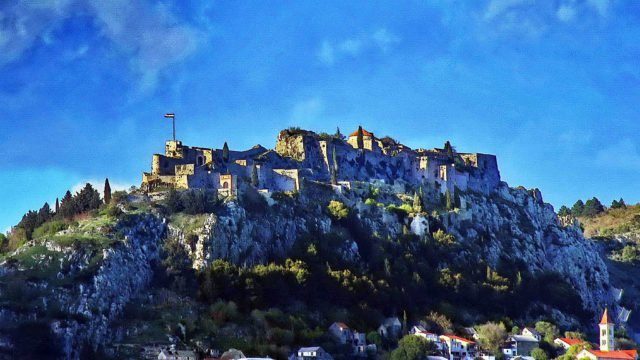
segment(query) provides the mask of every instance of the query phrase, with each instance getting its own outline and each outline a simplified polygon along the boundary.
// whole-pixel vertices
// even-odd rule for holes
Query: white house
[[[511,335],[508,339],[508,347],[503,348],[503,352],[506,356],[510,357],[514,357],[518,356],[527,357],[531,355],[531,351],[539,346],[539,340],[533,336],[525,335]]]
[[[429,341],[434,343],[439,351],[444,351],[446,348],[446,343],[442,340],[440,338],[437,334],[432,333],[425,330],[423,326],[418,325],[412,327],[409,333],[423,338]]]
[[[332,356],[325,351],[320,347],[301,347],[297,352],[297,360],[333,360]]]
[[[476,355],[476,342],[451,334],[441,335],[440,338],[446,344],[449,351],[449,356],[450,360],[474,359]]]
[[[538,331],[533,328],[527,327],[526,327],[522,330],[521,334],[524,336],[527,336],[535,338],[538,342],[542,340],[542,336]]]

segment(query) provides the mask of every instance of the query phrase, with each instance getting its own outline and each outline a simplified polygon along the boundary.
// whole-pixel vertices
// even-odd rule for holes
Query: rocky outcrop
[[[163,220],[151,214],[128,216],[126,221],[117,224],[110,236],[114,237],[114,242],[101,249],[94,246],[83,246],[82,239],[72,246],[62,246],[53,241],[45,240],[43,245],[61,259],[55,282],[47,281],[32,284],[31,286],[38,287],[47,295],[42,299],[43,309],[39,313],[57,313],[66,315],[40,319],[34,312],[32,320],[50,321],[51,329],[60,343],[60,348],[66,359],[79,359],[82,348],[88,344],[94,347],[108,343],[113,340],[109,324],[119,316],[130,299],[145,289],[152,279],[152,266],[159,256],[159,243],[164,236],[166,226]],[[5,310],[0,312],[0,321],[6,324],[27,320],[24,315]],[[3,271],[16,273],[22,270],[4,264]],[[58,282],[65,286],[56,286]]]
[[[561,275],[578,293],[586,310],[596,314],[607,304],[612,305],[613,299],[610,291],[608,271],[594,244],[583,237],[580,228],[574,224],[566,226],[560,222],[551,205],[544,203],[539,190],[513,189],[503,183],[489,196],[478,193],[468,192],[461,195],[462,209],[441,213],[435,217],[424,214],[412,214],[403,218],[383,207],[364,204],[363,197],[358,191],[310,197],[303,192],[287,205],[280,204],[269,207],[268,216],[248,211],[234,202],[227,203],[223,211],[208,216],[203,226],[196,231],[197,241],[195,247],[189,247],[195,268],[200,268],[219,258],[239,264],[255,264],[285,257],[298,239],[311,233],[327,233],[334,230],[335,222],[319,204],[326,204],[330,198],[337,198],[349,206],[355,214],[361,227],[369,234],[383,238],[397,238],[406,230],[420,237],[428,235],[438,226],[442,226],[468,249],[456,255],[459,260],[468,263],[486,263],[494,268],[505,261],[515,264],[524,264],[530,273],[555,272]],[[186,236],[182,229],[172,227],[171,234],[186,245]],[[345,249],[345,257],[356,259],[357,246],[354,242],[350,249]],[[390,191],[394,191],[394,186],[386,186]]]
[[[592,241],[584,238],[580,229],[574,222],[563,226],[551,205],[544,203],[539,190],[514,189],[502,184],[490,198],[471,193],[465,196],[468,209],[457,212],[451,212],[442,219],[448,231],[464,242],[479,244],[480,252],[462,255],[483,259],[495,267],[503,259],[507,259],[525,264],[530,272],[552,271],[558,273],[572,285],[581,297],[585,308],[595,314],[601,312],[603,307],[614,303],[609,284],[609,275],[604,262]]]

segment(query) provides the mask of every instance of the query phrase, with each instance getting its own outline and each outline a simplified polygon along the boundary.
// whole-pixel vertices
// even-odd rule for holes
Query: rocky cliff
[[[530,273],[554,272],[558,274],[576,290],[582,300],[584,308],[595,316],[605,305],[613,303],[607,269],[594,244],[583,237],[580,228],[574,225],[562,226],[551,205],[543,202],[542,196],[538,190],[515,189],[503,184],[489,196],[472,192],[460,194],[460,208],[450,211],[436,210],[436,206],[425,199],[425,212],[409,212],[405,217],[380,204],[395,204],[399,206],[411,196],[398,192],[397,184],[393,186],[380,184],[366,188],[338,191],[325,185],[307,185],[307,189],[293,198],[280,199],[263,211],[253,212],[234,202],[228,202],[218,213],[208,215],[200,226],[189,225],[190,231],[174,224],[170,225],[170,236],[178,239],[192,256],[194,268],[203,268],[219,257],[238,264],[256,264],[286,257],[298,238],[313,234],[326,234],[335,230],[336,220],[327,214],[325,206],[332,199],[340,201],[350,208],[366,232],[378,238],[395,238],[408,230],[420,238],[428,236],[437,228],[443,228],[457,239],[462,248],[450,262],[460,265],[485,263],[494,269],[507,264],[517,264]],[[344,250],[345,257],[359,259],[357,239],[351,237]],[[372,191],[376,192],[377,202],[365,201]]]
[[[20,343],[21,327],[25,322],[36,322],[44,329],[50,327],[54,337],[53,351],[67,359],[79,359],[81,351],[86,347],[95,348],[113,340],[110,325],[121,313],[126,304],[136,295],[145,289],[152,277],[152,264],[158,260],[160,242],[164,237],[166,226],[162,219],[152,214],[130,215],[121,221],[111,224],[105,222],[96,228],[85,227],[30,242],[8,256],[0,265],[0,276],[8,285],[0,295],[3,301],[0,318],[3,352],[16,355],[25,349],[14,348]]]

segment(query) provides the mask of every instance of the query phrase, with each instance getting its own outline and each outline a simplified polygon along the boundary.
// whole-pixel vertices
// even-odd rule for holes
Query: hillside
[[[640,321],[639,308],[636,300],[640,295],[640,205],[626,205],[620,208],[608,208],[594,216],[582,216],[578,218],[584,230],[585,236],[593,238],[597,243],[609,270],[612,285],[623,290],[621,304],[632,312],[628,323],[635,329],[640,329]]]
[[[157,343],[184,344],[204,350],[237,348],[249,353],[284,359],[296,347],[319,343],[339,360],[349,354],[327,336],[326,329],[333,321],[344,321],[365,332],[384,354],[395,344],[378,337],[375,331],[385,317],[398,316],[406,326],[423,320],[446,332],[492,320],[522,327],[542,319],[551,321],[562,329],[586,329],[606,305],[614,304],[607,268],[595,245],[574,225],[563,225],[537,189],[512,188],[498,180],[497,166],[485,166],[476,159],[495,159],[475,156],[477,166],[466,164],[450,145],[443,150],[423,153],[425,167],[438,166],[449,174],[442,178],[416,178],[413,150],[380,141],[390,152],[352,148],[339,138],[334,138],[333,164],[339,164],[340,171],[309,155],[321,141],[308,131],[290,145],[280,145],[281,156],[258,146],[247,152],[207,151],[209,168],[201,176],[184,164],[176,164],[176,169],[187,169],[186,177],[163,175],[153,192],[134,189],[101,203],[88,185],[82,194],[66,196],[55,214],[49,208],[28,214],[4,243],[0,262],[0,351],[8,356],[43,354],[73,358],[134,356],[142,345]],[[256,165],[247,170],[251,161],[291,166],[286,171],[271,167],[275,182],[265,185]],[[204,187],[178,191],[161,189],[171,181],[181,185],[197,178]],[[221,182],[231,179],[232,188],[207,189],[217,170]],[[295,184],[277,176],[290,177],[293,170],[300,171]],[[263,187],[284,185],[296,188],[282,192]],[[285,144],[298,133],[280,137],[278,144]],[[304,150],[304,158],[292,149]]]

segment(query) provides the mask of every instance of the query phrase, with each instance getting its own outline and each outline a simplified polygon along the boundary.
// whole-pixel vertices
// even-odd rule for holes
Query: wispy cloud
[[[640,170],[640,153],[637,145],[631,139],[627,138],[620,141],[600,150],[596,154],[595,161],[597,164],[610,169],[635,170]]]
[[[117,0],[106,1],[100,0],[54,0],[45,2],[29,1],[6,2],[0,6],[0,67],[21,58],[26,51],[39,44],[46,46],[55,46],[54,30],[60,28],[66,20],[78,16],[89,16],[93,18],[102,36],[112,43],[130,58],[128,67],[137,75],[141,90],[146,91],[155,89],[160,73],[170,66],[184,59],[196,49],[199,34],[192,26],[178,21],[167,7],[161,4],[152,6],[139,1]],[[87,44],[67,59],[71,60],[83,55],[91,44]]]
[[[317,56],[320,61],[326,65],[331,65],[340,60],[349,57],[354,58],[367,51],[379,51],[386,52],[401,41],[400,37],[384,28],[381,28],[370,34],[349,38],[334,42],[327,40],[323,41],[318,51]]]
[[[491,0],[486,7],[482,17],[485,22],[491,24],[491,29],[500,33],[513,33],[526,35],[532,38],[538,37],[546,32],[554,25],[571,22],[580,16],[590,13],[602,18],[606,17],[611,6],[610,0],[568,0],[553,2],[526,0]]]
[[[486,10],[484,14],[484,19],[490,20],[495,18],[523,5],[528,5],[532,3],[532,0],[491,0],[488,5]]]
[[[567,22],[573,20],[575,16],[576,11],[574,7],[570,5],[566,4],[561,6],[560,6],[556,12],[556,15],[558,19],[564,22]]]

